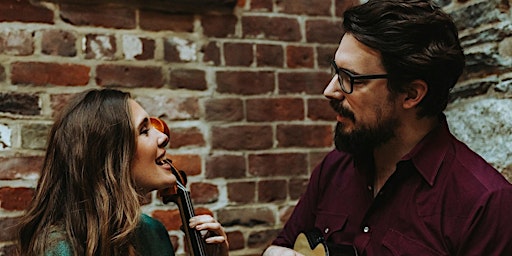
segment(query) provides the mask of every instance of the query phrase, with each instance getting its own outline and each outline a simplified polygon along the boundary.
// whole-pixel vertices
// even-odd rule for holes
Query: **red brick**
[[[203,34],[208,37],[225,38],[235,34],[235,30],[237,21],[237,17],[233,15],[202,15],[201,18],[201,24],[203,28]]]
[[[137,87],[146,87],[159,88],[163,86],[164,82],[161,68],[159,67],[143,66],[145,67],[118,65],[102,64],[97,67],[96,72],[96,83],[101,86],[117,86],[130,88]]]
[[[259,231],[251,232],[247,241],[247,246],[250,248],[259,248],[262,250],[269,246],[278,234],[280,230],[263,230]]]
[[[1,208],[10,211],[15,211],[26,210],[32,200],[34,194],[34,190],[32,188],[18,187],[14,188],[10,187],[0,187],[0,204]]]
[[[50,30],[46,31],[43,31],[41,46],[42,48],[42,53],[49,55],[62,56],[67,57],[71,57],[76,56],[77,52],[76,46],[76,42],[77,38],[72,32],[59,30]]]
[[[360,0],[335,0],[335,15],[339,17],[341,17],[346,10],[347,9],[352,6],[355,6],[360,4]]]
[[[0,230],[2,230],[2,232],[0,232],[0,242],[3,242],[12,241],[16,239],[16,235],[17,233],[15,229],[15,226],[21,222],[19,221],[21,221],[19,217],[2,217],[4,218],[0,218]],[[6,254],[10,256],[12,254]]]
[[[5,71],[5,67],[1,65],[0,66],[0,81],[3,81],[1,82],[5,81],[6,75]]]
[[[115,55],[117,50],[116,40],[114,36],[91,34],[86,35],[85,50],[85,58],[88,59],[111,60],[115,59]]]
[[[227,184],[228,198],[230,202],[244,204],[250,203],[254,203],[255,201],[256,189],[256,185],[254,182],[250,181],[245,181],[241,182],[235,182],[229,183]]]
[[[241,99],[237,98],[221,98],[219,99],[210,99],[206,100],[204,104],[205,114],[205,119],[208,121],[238,121],[242,120],[244,116],[243,103]]]
[[[323,151],[319,151],[311,152],[309,155],[310,163],[309,168],[310,174],[314,168],[318,166],[322,162],[324,158],[332,149],[328,149]]]
[[[199,101],[198,97],[186,97],[184,96],[176,97],[175,94],[158,94],[160,93],[146,96],[136,96],[135,99],[145,110],[153,116],[156,116],[163,119],[167,121],[172,120],[196,120],[200,118],[201,114],[199,107]]]
[[[330,73],[322,72],[284,72],[278,74],[279,92],[280,94],[299,93],[304,93],[312,95],[322,95],[324,89],[332,77]]]
[[[302,37],[299,24],[297,20],[292,18],[276,17],[250,16],[244,16],[242,19],[242,25],[243,37],[248,38],[259,38],[263,37],[267,39],[291,42],[292,41],[300,41]]]
[[[39,176],[42,165],[45,157],[39,156],[15,156],[13,157],[0,157],[0,180],[12,180],[19,179],[26,180],[33,179]]]
[[[197,57],[195,53],[190,55],[190,51],[195,51],[196,46],[195,42],[194,42],[179,38],[170,38],[164,41],[164,60],[171,62],[177,62],[179,63],[195,61]]]
[[[267,45],[259,44],[257,45],[256,46],[256,51],[257,65],[261,67],[263,66],[282,67],[283,67],[284,61],[284,51],[281,45]]]
[[[167,230],[180,230],[180,228],[182,224],[179,210],[156,210],[152,212],[151,216],[158,220],[165,226]]]
[[[306,190],[309,180],[308,178],[301,178],[303,179],[297,178],[292,178],[289,182],[288,190],[288,194],[289,194],[291,200],[298,200]]]
[[[281,223],[286,223],[290,217],[294,210],[295,206],[285,206],[280,209],[279,210],[279,219]]]
[[[245,159],[243,156],[221,154],[223,155],[217,155],[211,156],[207,159],[206,164],[206,171],[205,176],[209,179],[219,178],[232,179],[242,178],[246,176],[246,172]]]
[[[311,20],[306,22],[306,38],[307,42],[313,43],[332,44],[338,44],[344,32],[341,25],[341,19],[335,22],[331,21],[319,20]]]
[[[157,31],[168,30],[176,32],[193,32],[194,28],[194,15],[185,15],[171,14],[163,12],[153,11],[139,10],[139,25],[141,29],[146,30],[153,31]]]
[[[253,49],[253,45],[244,43],[224,43],[224,54],[225,62],[227,66],[244,66],[249,67],[253,62],[253,56],[254,58]]]
[[[333,136],[333,127],[330,125],[278,125],[277,128],[276,135],[278,143],[278,147],[300,147],[307,148],[324,147],[328,147],[332,146]]]
[[[322,120],[331,121],[335,122],[336,118],[336,114],[335,112],[331,107],[328,100],[326,99],[308,99],[307,103],[308,107],[308,110],[307,117],[312,120]]]
[[[0,22],[12,22],[17,21],[27,23],[42,23],[53,24],[54,16],[54,12],[41,5],[33,5],[30,0],[3,0],[0,6]]]
[[[278,153],[274,154],[249,154],[249,174],[260,177],[279,176],[288,175],[286,176],[303,175],[307,174],[307,158],[305,154],[297,153]]]
[[[286,48],[287,62],[287,66],[290,68],[313,68],[315,59],[314,56],[314,51],[312,47],[302,46],[287,46]]]
[[[263,207],[226,207],[222,208],[217,211],[218,220],[224,227],[228,227],[237,225],[249,227],[253,227],[255,225],[275,225],[275,219],[273,210],[267,207]]]
[[[169,146],[170,148],[193,147],[197,147],[204,146],[205,142],[204,137],[201,131],[196,127],[191,127],[187,128],[170,128],[170,141]]]
[[[183,170],[186,174],[188,176],[194,176],[198,175],[202,172],[201,161],[201,157],[197,155],[189,154],[184,154],[180,155],[172,155],[171,158],[172,161],[174,166],[179,170]]]
[[[221,63],[220,58],[220,49],[218,43],[214,41],[212,41],[203,47],[204,57],[203,56],[203,61],[207,63],[212,63],[212,64],[217,66]]]
[[[258,202],[265,203],[281,201],[285,200],[287,197],[287,193],[288,189],[287,184],[285,180],[266,180],[258,182]]]
[[[173,69],[170,73],[170,86],[173,88],[177,88],[193,90],[207,90],[207,85],[205,75],[205,71],[201,70],[185,69]]]
[[[191,183],[190,186],[190,194],[192,201],[193,199],[194,204],[205,204],[217,202],[219,198],[219,191],[217,186],[213,184],[207,183],[200,182],[196,183]]]
[[[274,77],[274,73],[265,71],[257,72],[239,71],[241,72],[231,71],[221,71],[216,73],[217,81],[217,92],[222,93],[226,93],[244,95],[266,94],[274,91],[275,85]]]
[[[257,99],[248,99],[246,103],[247,120],[251,122],[278,121],[304,120],[304,103],[302,98],[259,98]]]
[[[82,65],[74,64],[42,63],[44,62],[14,62],[11,67],[11,80],[13,84],[24,84],[45,85],[50,84],[54,85],[75,86],[84,85],[88,84],[89,80],[90,67]]]
[[[41,107],[39,105],[39,95],[22,93],[10,92],[0,92],[0,112],[31,116],[39,115],[41,111]]]
[[[242,249],[245,247],[245,239],[243,233],[239,231],[234,231],[230,232],[226,232],[227,237],[229,242],[229,251]]]
[[[50,104],[52,112],[52,117],[55,117],[57,113],[59,113],[65,106],[74,95],[75,94],[71,94],[67,93],[65,94],[51,94],[50,97]]]
[[[10,244],[8,245],[0,246],[0,255],[13,256],[18,256],[20,255],[18,249],[17,245],[15,244]]]
[[[283,13],[298,14],[306,14],[312,16],[331,16],[331,1],[321,0],[296,0],[292,1],[282,0],[276,0],[276,5],[278,10]]]
[[[5,54],[19,56],[26,56],[30,55],[34,53],[34,33],[29,31],[21,30],[12,30],[8,31],[0,32],[0,53]]]
[[[123,29],[134,29],[136,26],[136,17],[134,9],[113,6],[109,6],[109,8],[99,5],[83,5],[79,4],[75,5],[71,4],[60,4],[60,15],[62,20],[76,26],[90,26]]]
[[[337,49],[337,44],[336,46],[332,45],[334,46],[321,46],[317,47],[317,62],[319,67],[324,68],[327,70],[330,70],[331,64],[331,60],[335,59],[334,58],[334,55]]]
[[[250,8],[251,10],[260,11],[272,11],[273,9],[273,1],[271,0],[251,0],[250,4]]]
[[[142,42],[142,53],[138,55],[135,56],[135,59],[140,60],[149,60],[154,58],[155,50],[156,47],[155,42],[153,39],[141,38],[140,39]]]
[[[265,149],[271,148],[273,143],[272,138],[272,128],[269,126],[260,126],[238,125],[233,126],[225,126],[227,127],[216,126],[212,127],[212,140],[211,144],[213,149],[237,150],[246,149],[250,150]]]

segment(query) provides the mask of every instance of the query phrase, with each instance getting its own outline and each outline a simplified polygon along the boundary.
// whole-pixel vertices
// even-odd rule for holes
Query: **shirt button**
[[[371,229],[367,226],[366,225],[363,229],[364,234],[365,233],[368,233],[370,230]]]
[[[330,229],[327,227],[326,229],[325,227],[324,233],[327,234],[328,233]]]

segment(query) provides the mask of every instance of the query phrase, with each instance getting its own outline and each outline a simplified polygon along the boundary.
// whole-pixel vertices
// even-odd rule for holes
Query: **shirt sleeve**
[[[512,218],[510,214],[512,211],[512,188],[509,187],[494,191],[483,197],[482,201],[476,207],[474,211],[474,216],[466,226],[467,228],[460,247],[456,255],[512,255]]]

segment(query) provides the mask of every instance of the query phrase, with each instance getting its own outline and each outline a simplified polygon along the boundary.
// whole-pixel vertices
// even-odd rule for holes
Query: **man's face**
[[[337,124],[335,132],[335,144],[337,149],[353,153],[371,150],[395,137],[395,131],[399,124],[399,113],[396,98],[387,88],[387,79],[355,80],[352,93],[347,95],[341,88],[336,74],[325,89],[324,94],[330,101],[332,107],[337,113]],[[335,56],[336,65],[340,68],[347,70],[351,73],[360,75],[385,74],[386,72],[381,63],[380,53],[360,43],[351,34],[346,34],[341,41]],[[343,80],[345,84],[351,82]]]

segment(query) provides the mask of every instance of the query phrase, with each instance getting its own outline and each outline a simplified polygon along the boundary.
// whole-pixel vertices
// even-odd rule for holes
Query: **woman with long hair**
[[[19,231],[19,247],[21,255],[173,255],[174,251],[165,227],[158,221],[142,213],[140,201],[151,191],[167,188],[176,185],[176,178],[170,170],[171,166],[165,162],[165,147],[170,139],[165,134],[152,127],[149,116],[143,108],[126,93],[111,89],[85,91],[74,97],[61,112],[51,129],[44,163],[33,200],[22,220]],[[219,255],[228,255],[227,237],[221,225],[209,215],[194,216],[190,221],[190,226],[198,230],[207,230],[213,235],[205,240],[207,245],[216,249]]]

